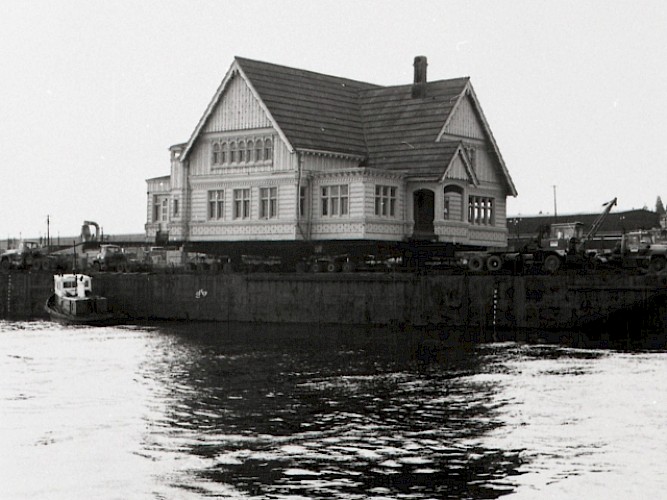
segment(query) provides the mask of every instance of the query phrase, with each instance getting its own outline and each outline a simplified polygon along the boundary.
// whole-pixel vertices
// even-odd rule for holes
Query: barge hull
[[[610,328],[659,332],[667,331],[666,305],[667,276],[649,275],[604,274],[540,276],[441,274],[426,275],[371,273],[291,274],[259,273],[255,274],[157,273],[99,273],[95,275],[98,291],[108,299],[110,309],[135,320],[189,320],[233,322],[292,323],[358,325],[439,325],[484,331],[559,330],[591,331]],[[0,318],[30,319],[44,317],[43,303],[50,294],[51,275],[47,273],[13,272],[0,275]]]

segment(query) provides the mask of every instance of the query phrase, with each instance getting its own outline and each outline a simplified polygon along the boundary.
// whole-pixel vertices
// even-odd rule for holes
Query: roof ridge
[[[280,68],[288,70],[295,71],[305,74],[321,77],[349,82],[377,88],[384,88],[385,86],[364,81],[324,73],[290,66],[267,62],[254,59],[247,58],[240,56],[234,56],[235,60],[242,64],[244,61],[253,64],[258,64],[275,68]]]

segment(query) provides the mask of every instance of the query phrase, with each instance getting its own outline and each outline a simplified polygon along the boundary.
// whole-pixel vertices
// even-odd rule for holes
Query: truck
[[[11,269],[22,269],[41,268],[43,258],[46,252],[36,241],[21,240],[16,249],[9,249],[0,255],[0,268],[4,271]]]
[[[600,256],[601,260],[613,266],[626,269],[638,269],[657,273],[664,271],[667,267],[667,241],[660,232],[648,230],[638,230],[625,233],[622,235],[621,240],[612,251]]]
[[[21,240],[16,248],[8,250],[0,255],[0,270],[6,272],[11,269],[37,271],[52,271],[56,270],[63,271],[69,269],[72,265],[72,260],[70,256],[58,250],[52,251],[51,247],[42,246],[37,241]]]
[[[123,250],[119,245],[111,244],[102,244],[92,261],[93,268],[97,271],[121,271],[121,272],[129,270],[129,264],[128,259]]]
[[[596,265],[599,260],[597,251],[589,246],[599,229],[608,216],[611,210],[617,203],[617,197],[603,205],[605,208],[593,223],[588,231],[584,234],[584,225],[580,222],[555,223],[544,225],[539,229],[537,237],[518,249],[486,252],[470,252],[461,255],[463,264],[470,270],[474,272],[488,271],[495,272],[505,268],[510,268],[515,271],[522,271],[530,269],[552,274],[564,267],[575,268],[583,268]]]

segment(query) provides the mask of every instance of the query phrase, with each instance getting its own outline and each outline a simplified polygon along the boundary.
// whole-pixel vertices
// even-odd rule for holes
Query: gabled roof
[[[380,166],[386,169],[410,170],[419,169],[423,175],[427,171],[438,177],[449,163],[458,143],[436,142],[438,134],[466,85],[469,78],[454,79],[427,83],[425,98],[412,98],[412,85],[406,85],[362,91],[361,110],[364,117],[369,166]]]
[[[366,156],[367,150],[364,140],[363,125],[360,109],[359,93],[363,90],[378,88],[376,85],[248,59],[236,57],[236,61],[292,145],[297,149],[321,150]]]
[[[516,191],[467,77],[426,83],[426,98],[412,98],[412,84],[387,87],[244,58],[237,56],[188,142],[183,154],[185,159],[234,75],[241,74],[290,150],[315,151],[356,156],[364,159],[367,166],[386,170],[403,171],[409,178],[440,179],[457,153],[460,142],[441,139],[444,128],[460,101],[467,95],[471,95],[488,138],[492,144],[505,178],[509,192],[516,196]]]

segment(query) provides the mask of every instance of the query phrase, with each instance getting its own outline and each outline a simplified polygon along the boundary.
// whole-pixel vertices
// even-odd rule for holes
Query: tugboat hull
[[[106,325],[114,322],[115,318],[114,314],[110,312],[98,312],[94,311],[94,307],[89,308],[92,312],[72,314],[57,305],[57,296],[54,294],[47,299],[45,306],[45,310],[50,316],[51,320],[63,324],[74,324],[96,326]]]

